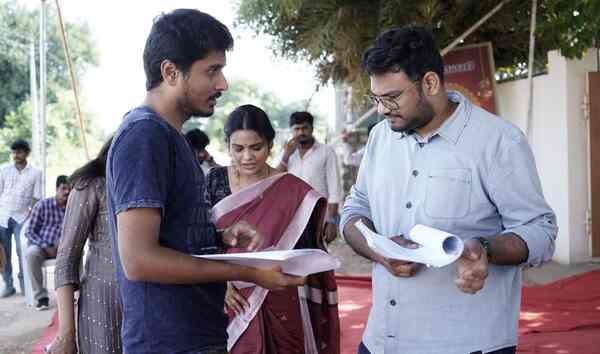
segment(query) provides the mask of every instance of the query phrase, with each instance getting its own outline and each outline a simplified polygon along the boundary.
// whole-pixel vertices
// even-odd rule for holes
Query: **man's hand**
[[[229,281],[227,284],[227,289],[225,297],[225,311],[227,314],[227,309],[229,309],[237,315],[240,314],[251,307],[248,302]]]
[[[51,246],[52,247],[48,247],[44,248],[44,252],[45,252],[48,258],[56,258],[57,254],[57,247]]]
[[[348,142],[350,133],[345,129],[341,132],[341,140],[345,143],[347,143]]]
[[[294,153],[297,148],[298,143],[297,142],[295,138],[291,138],[286,144],[284,147],[283,159],[286,160]]]
[[[223,235],[223,241],[227,246],[245,249],[245,250],[250,252],[259,249],[262,245],[264,241],[264,237],[252,226],[245,221],[240,221],[224,230]]]
[[[289,275],[283,274],[280,266],[276,266],[269,269],[256,269],[253,277],[252,282],[266,289],[271,290],[283,290],[288,287],[295,287],[304,285],[306,282],[306,277],[300,277]]]
[[[405,261],[386,258],[382,256],[378,255],[376,261],[381,264],[393,275],[397,277],[411,277],[415,276],[418,269],[419,265],[418,263]],[[407,239],[400,235],[392,237],[391,240],[403,247],[411,249],[415,249],[419,247],[419,245]]]
[[[337,228],[335,224],[330,223],[326,223],[324,230],[324,239],[326,243],[330,243],[336,239],[337,237]]]
[[[457,276],[455,280],[455,283],[460,290],[469,294],[475,294],[484,287],[485,281],[488,275],[488,259],[485,251],[477,239],[469,239],[464,242],[464,249],[463,253],[456,263]]]

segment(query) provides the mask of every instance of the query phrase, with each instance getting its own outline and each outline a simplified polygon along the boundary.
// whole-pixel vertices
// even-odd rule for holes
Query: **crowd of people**
[[[183,124],[191,117],[211,117],[221,94],[229,88],[223,70],[234,39],[226,26],[211,16],[196,10],[181,9],[156,17],[143,52],[147,94],[144,102],[127,113],[117,131],[95,158],[67,177],[57,178],[55,196],[43,200],[40,171],[28,164],[29,144],[20,139],[11,146],[13,161],[0,169],[0,260],[5,253],[3,298],[15,295],[10,255],[13,239],[21,265],[22,253],[38,311],[49,307],[48,293],[43,284],[41,266],[46,259],[56,257],[55,283],[59,322],[58,334],[45,350],[50,353],[257,353],[340,353],[341,333],[336,282],[333,271],[298,277],[283,273],[280,267],[254,268],[199,258],[192,255],[312,248],[323,249],[341,233],[353,251],[373,262],[373,305],[358,353],[461,353],[510,354],[516,351],[522,267],[543,264],[552,257],[557,230],[555,215],[544,199],[531,150],[523,134],[508,122],[471,104],[462,94],[445,89],[442,59],[429,31],[413,26],[391,29],[379,35],[363,55],[363,67],[371,79],[371,99],[385,120],[369,128],[368,144],[356,154],[346,148],[345,163],[360,166],[357,180],[344,203],[335,150],[313,137],[314,118],[310,112],[294,112],[288,119],[293,138],[285,145],[275,164],[269,164],[275,133],[267,112],[253,105],[243,105],[230,112],[222,132],[232,161],[228,166],[219,166],[206,150],[210,138],[197,129],[183,133]],[[384,257],[370,248],[354,224],[359,221],[404,247],[419,247],[403,236],[417,223],[451,232],[464,240],[465,250],[454,265],[438,268]],[[83,274],[81,268],[85,243],[89,244]],[[27,238],[27,249],[20,250],[20,234]],[[23,292],[22,265],[18,277]],[[239,281],[256,285],[239,287]]]

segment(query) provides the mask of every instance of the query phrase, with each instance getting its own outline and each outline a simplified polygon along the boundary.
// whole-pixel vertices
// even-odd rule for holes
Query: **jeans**
[[[486,353],[487,354],[515,354],[516,352],[516,347],[506,347],[508,348],[503,348],[495,351]],[[362,342],[361,342],[358,348],[357,354],[371,354],[370,352]],[[469,354],[483,354],[483,352],[481,351],[477,351]]]
[[[8,223],[8,227],[0,227],[0,242],[4,248],[6,253],[6,258],[7,264],[2,275],[6,289],[10,289],[14,288],[13,282],[12,257],[12,237],[14,236],[16,247],[16,252],[18,257],[19,269],[18,277],[22,294],[25,291],[23,273],[23,264],[21,248],[20,236],[22,224],[20,224],[12,218],[9,218]]]

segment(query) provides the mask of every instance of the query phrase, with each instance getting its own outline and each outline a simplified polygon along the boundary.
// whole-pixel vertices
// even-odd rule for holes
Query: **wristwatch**
[[[489,240],[483,237],[475,237],[476,240],[479,241],[486,253],[488,260],[491,259],[492,255],[491,244]]]

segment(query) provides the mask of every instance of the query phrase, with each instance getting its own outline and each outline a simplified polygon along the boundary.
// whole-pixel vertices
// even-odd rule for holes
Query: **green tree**
[[[29,45],[32,41],[36,47],[36,62],[39,69],[39,10],[31,11],[21,6],[14,0],[0,0],[0,93],[0,127],[4,127],[4,121],[7,114],[18,109],[24,101],[29,100],[30,90],[30,82]],[[47,57],[48,103],[56,102],[58,93],[62,90],[70,88],[67,68],[60,36],[59,26],[55,8],[52,2],[48,2],[47,19]],[[78,23],[66,22],[65,24],[77,77],[81,77],[90,66],[97,64],[98,53],[91,38],[89,27],[84,23]]]
[[[288,129],[288,120],[291,113],[306,110],[307,101],[293,102],[285,105],[276,94],[263,90],[255,83],[247,80],[237,79],[232,79],[229,84],[229,90],[225,91],[223,95],[219,100],[212,117],[206,118],[193,118],[187,122],[184,128],[186,131],[193,128],[199,128],[205,131],[211,140],[211,146],[222,152],[226,152],[226,147],[224,141],[223,128],[228,115],[238,106],[246,104],[252,104],[264,110],[268,115],[274,128],[277,132],[276,144],[274,151],[278,151],[281,144],[281,139],[287,137]],[[317,111],[310,109],[311,113],[315,114],[316,135],[320,138],[324,137],[326,130],[326,126],[324,116]]]
[[[319,79],[323,83],[330,81],[350,83],[356,93],[365,93],[368,82],[360,67],[361,55],[377,34],[388,28],[409,24],[420,24],[432,30],[440,48],[444,47],[475,23],[498,4],[498,0],[423,0],[417,1],[389,0],[239,0],[237,24],[252,29],[257,33],[273,36],[273,48],[276,53],[287,58],[302,58],[316,66]],[[600,33],[600,0],[545,0],[539,2],[536,47],[536,69],[543,70],[547,61],[546,54],[549,50],[560,49],[561,53],[569,58],[580,57],[586,49],[594,45]],[[489,41],[493,43],[495,62],[499,71],[514,74],[527,62],[531,1],[513,1],[509,2],[482,26],[465,40],[465,44]]]

